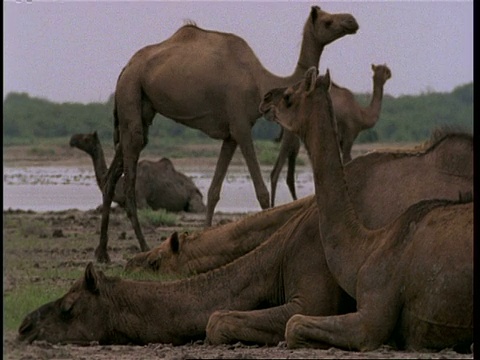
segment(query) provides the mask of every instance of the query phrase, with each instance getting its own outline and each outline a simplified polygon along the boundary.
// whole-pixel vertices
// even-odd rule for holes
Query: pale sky
[[[385,86],[385,93],[395,96],[433,91],[450,92],[457,86],[473,81],[473,1],[323,1],[319,2],[239,1],[70,1],[8,0],[4,4],[4,96],[11,91],[24,92],[56,102],[105,102],[114,91],[118,75],[133,54],[143,46],[160,42],[168,38],[187,20],[192,20],[202,28],[235,33],[246,40],[266,68],[277,75],[286,76],[292,74],[299,55],[303,26],[310,12],[310,6],[317,5],[329,13],[348,12],[356,18],[360,28],[357,34],[347,36],[327,46],[320,61],[320,71],[324,72],[328,67],[334,82],[355,92],[372,92],[372,64],[387,64],[392,72],[392,77]]]

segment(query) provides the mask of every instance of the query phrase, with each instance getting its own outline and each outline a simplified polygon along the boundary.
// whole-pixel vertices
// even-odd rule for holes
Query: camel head
[[[70,147],[75,147],[86,152],[91,155],[93,154],[99,145],[99,140],[96,130],[92,133],[82,134],[75,134],[71,136],[70,143]]]
[[[109,311],[111,299],[105,295],[113,280],[108,278],[100,271],[96,271],[92,263],[88,263],[84,276],[75,282],[68,292],[63,297],[44,305],[27,315],[19,327],[18,340],[31,343],[35,340],[42,340],[54,343],[73,343],[86,345],[93,341],[106,338],[108,333],[106,317]]]
[[[126,272],[136,272],[148,270],[155,273],[169,274],[173,274],[178,267],[177,263],[181,245],[188,235],[187,231],[181,234],[175,232],[159,245],[149,251],[136,254],[134,257],[127,261],[125,268]]]
[[[388,79],[392,77],[391,71],[387,66],[386,64],[380,65],[376,65],[372,64],[371,66],[373,73],[373,77],[374,83],[381,84],[379,85],[384,85]]]
[[[320,101],[325,103],[320,109],[333,112],[330,96],[318,96],[317,93],[321,92],[328,94],[331,84],[329,69],[326,74],[317,78],[317,71],[316,67],[311,67],[305,74],[303,80],[294,85],[284,88],[276,88],[266,93],[260,105],[259,110],[267,120],[276,121],[284,128],[296,134],[302,138],[306,128],[305,125],[308,121],[310,114],[308,110],[304,110],[306,101],[315,95],[315,101]]]
[[[359,26],[356,20],[352,15],[345,13],[331,14],[324,11],[318,6],[312,6],[310,16],[305,26],[305,31],[311,31],[313,32],[318,43],[324,46],[346,35],[355,34],[359,28]]]

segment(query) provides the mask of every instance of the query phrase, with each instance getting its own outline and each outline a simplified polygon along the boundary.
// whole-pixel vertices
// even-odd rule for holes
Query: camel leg
[[[124,159],[125,189],[125,209],[128,217],[131,223],[139,243],[141,251],[148,251],[149,249],[148,245],[147,245],[139,223],[137,212],[136,195],[135,187],[137,166],[140,152],[143,147],[143,138],[131,136],[133,134],[129,134],[125,136],[125,140],[122,144],[128,144],[129,154],[125,153],[127,149],[122,150],[125,152]]]
[[[235,311],[223,310],[215,311],[210,317],[206,329],[206,335],[208,342],[214,345],[235,343],[239,341],[243,342],[260,344],[275,345],[284,340],[285,328],[287,322],[292,315],[302,311],[301,306],[297,303],[290,303],[280,306],[261,310],[247,311]]]
[[[277,188],[278,179],[284,164],[286,160],[286,155],[284,151],[283,152],[284,148],[283,145],[280,149],[276,162],[274,166],[270,175],[271,187],[271,207],[275,207],[276,186]]]
[[[387,342],[391,335],[398,319],[399,310],[397,304],[385,301],[384,293],[371,296],[377,297],[379,301],[360,309],[359,311],[342,315],[330,316],[308,316],[297,314],[291,317],[286,326],[285,337],[288,348],[313,347],[323,347],[324,344],[329,344],[341,348],[350,350],[365,351],[373,350]]]
[[[208,191],[207,200],[207,204],[206,221],[205,223],[206,227],[211,226],[212,222],[213,215],[216,205],[220,198],[220,193],[223,182],[229,165],[237,147],[237,143],[232,138],[228,138],[223,141],[220,153],[217,162],[214,175],[210,186]]]
[[[103,263],[109,263],[110,259],[107,251],[108,237],[108,232],[109,216],[116,185],[123,172],[123,154],[120,146],[118,145],[111,165],[107,172],[105,182],[102,191],[103,204],[102,209],[101,230],[100,241],[98,246],[95,251],[95,256],[98,262]]]
[[[288,157],[288,164],[287,177],[286,181],[290,191],[293,200],[297,200],[295,185],[295,172],[296,160],[299,152],[300,146],[300,141],[293,133],[294,139],[292,139],[292,143],[291,150]]]
[[[241,150],[244,158],[247,164],[248,169],[253,182],[257,198],[258,201],[262,209],[266,209],[270,207],[270,196],[267,188],[263,179],[258,161],[255,152],[251,136],[243,142],[239,144]]]
[[[341,147],[342,149],[342,154],[343,164],[345,164],[352,160],[351,153],[351,149],[352,149],[355,138],[346,134],[345,135],[343,139]]]

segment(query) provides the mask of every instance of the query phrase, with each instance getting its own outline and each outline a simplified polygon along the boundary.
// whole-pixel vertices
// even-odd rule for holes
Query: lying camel
[[[373,76],[373,92],[370,104],[366,107],[362,107],[355,99],[354,94],[348,89],[332,83],[330,94],[335,112],[338,125],[338,135],[344,163],[351,161],[351,150],[354,142],[360,132],[373,127],[377,122],[380,116],[384,86],[387,80],[391,78],[391,70],[385,65],[376,65],[372,64]],[[297,199],[295,188],[295,166],[300,147],[300,141],[296,135],[282,128],[280,151],[273,169],[270,176],[271,182],[271,206],[274,207],[277,182],[284,163],[288,158],[288,166],[286,182],[293,199]]]
[[[136,195],[137,208],[150,208],[154,210],[163,209],[173,212],[183,211],[187,212],[200,213],[205,212],[206,208],[203,202],[203,195],[190,178],[175,169],[172,162],[167,158],[163,158],[155,162],[146,160],[139,161],[137,168]],[[70,146],[75,147],[89,154],[92,159],[96,178],[98,185],[101,191],[104,186],[104,181],[107,170],[105,158],[102,147],[96,131],[95,132],[86,134],[76,134],[71,137],[70,142]],[[117,203],[122,207],[125,207],[124,181],[123,176],[116,185],[113,201]]]
[[[369,228],[379,228],[392,221],[412,204],[425,199],[442,198],[454,200],[458,198],[458,194],[473,192],[473,136],[447,128],[440,128],[432,132],[431,139],[420,147],[399,151],[376,151],[356,158],[345,165],[345,174],[351,200],[360,220]],[[194,274],[204,272],[228,263],[237,257],[248,252],[264,241],[297,211],[302,211],[311,204],[315,203],[315,196],[312,195],[294,202],[247,216],[236,222],[190,234],[183,234],[172,236],[150,251],[137,254],[127,262],[126,271],[150,270],[162,274]],[[318,227],[318,218],[312,217],[310,221],[315,221]]]
[[[247,165],[255,188],[256,196],[263,210],[270,205],[269,193],[262,178],[251,135],[251,128],[259,117],[258,106],[264,92],[271,88],[300,79],[306,68],[318,64],[321,53],[326,45],[346,35],[355,33],[359,26],[351,14],[329,14],[314,5],[305,23],[300,56],[294,73],[290,77],[281,78],[266,70],[246,42],[236,35],[201,29],[191,24],[182,27],[168,39],[158,44],[146,46],[135,53],[118,77],[115,94],[114,117],[114,143],[116,151],[107,175],[104,189],[100,241],[94,253],[98,262],[109,262],[107,250],[109,214],[116,184],[121,175],[125,174],[125,206],[142,251],[149,250],[138,221],[135,194],[136,169],[140,153],[147,143],[149,126],[157,112],[184,125],[200,130],[212,138],[222,140],[222,145],[213,178],[207,195],[206,227],[211,225],[214,211],[220,197],[221,185],[238,144]]]
[[[242,327],[228,329],[225,325],[222,332],[215,331],[209,337],[215,342],[235,342],[242,341],[273,345],[284,339],[285,324],[292,315],[299,313],[313,315],[331,315],[354,310],[351,299],[338,287],[328,271],[322,252],[321,243],[317,235],[318,227],[309,218],[318,216],[313,203],[307,210],[298,212],[266,241],[251,252],[220,268],[189,278],[170,282],[125,280],[105,276],[90,263],[86,268],[84,276],[75,282],[68,292],[60,298],[44,305],[26,316],[19,328],[18,340],[25,341],[43,340],[54,343],[71,343],[87,345],[93,341],[103,344],[127,344],[170,343],[178,345],[205,338],[207,322],[214,311],[222,309],[241,310]],[[218,322],[210,325],[210,331],[220,329]],[[224,313],[215,313],[215,319],[222,317]]]
[[[179,234],[175,232],[158,246],[149,251],[137,254],[126,263],[125,271],[130,272],[149,270],[161,274],[191,275],[205,272],[226,264],[245,254],[266,240],[298,212],[307,209],[314,202],[306,198],[297,201],[249,215],[235,222],[208,228],[200,232]]]
[[[426,200],[412,205],[395,220],[376,230],[367,229],[359,219],[350,197],[337,136],[337,127],[329,90],[331,85],[329,72],[317,78],[317,69],[313,67],[307,71],[302,81],[287,88],[275,89],[266,94],[260,107],[266,118],[276,121],[302,139],[307,149],[313,168],[321,238],[328,267],[339,285],[357,301],[357,311],[345,315],[319,316],[294,315],[287,323],[285,337],[289,348],[326,344],[348,349],[366,351],[375,349],[387,341],[395,343],[399,348],[418,349],[441,349],[449,347],[468,348],[473,340],[473,202],[462,203],[445,200]]]
[[[283,206],[293,211],[292,205],[304,202],[302,208],[295,211],[291,219],[254,250],[223,267],[188,279],[170,283],[128,281],[108,278],[94,270],[92,265],[87,266],[84,278],[78,281],[64,297],[41,307],[27,316],[19,328],[19,340],[46,340],[52,342],[88,343],[93,340],[102,343],[130,343],[143,344],[151,342],[161,342],[181,344],[204,336],[208,318],[209,341],[213,343],[242,341],[263,344],[274,344],[283,339],[286,321],[295,313],[313,313],[326,315],[350,312],[354,310],[352,299],[339,289],[328,271],[319,236],[317,205],[307,198]],[[253,228],[261,232],[261,216]],[[234,234],[237,228],[231,227],[229,233]],[[213,312],[222,308],[229,311]],[[270,219],[267,223],[271,225],[275,222]],[[272,214],[275,209],[271,209],[266,212]],[[208,230],[214,235],[213,228]],[[229,321],[233,317],[236,321]]]

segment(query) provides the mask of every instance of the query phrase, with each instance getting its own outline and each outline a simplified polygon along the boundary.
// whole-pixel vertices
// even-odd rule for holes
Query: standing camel
[[[251,128],[260,116],[258,105],[264,92],[275,86],[283,86],[299,79],[308,67],[318,64],[321,53],[326,45],[348,34],[354,34],[359,28],[355,18],[349,14],[330,14],[313,5],[304,27],[303,38],[300,55],[295,71],[290,77],[281,78],[266,70],[246,42],[236,35],[204,30],[190,24],[183,26],[170,38],[160,43],[144,47],[135,53],[119,75],[115,93],[114,118],[114,134],[115,154],[108,172],[103,193],[103,206],[100,241],[95,253],[98,262],[109,262],[107,250],[109,214],[116,183],[123,172],[125,179],[126,211],[134,229],[142,251],[149,250],[138,222],[135,195],[136,168],[140,152],[146,146],[148,139],[148,129],[156,113],[160,113],[182,124],[200,130],[211,137],[223,141],[213,178],[207,196],[206,226],[210,226],[227,169],[238,144],[246,161],[255,189],[258,201],[263,209],[269,207],[269,193],[262,179],[251,136]]]
[[[337,137],[337,125],[329,92],[331,84],[329,72],[317,78],[317,70],[314,66],[306,72],[304,80],[285,89],[275,89],[266,94],[260,107],[266,116],[299,136],[306,146],[314,172],[315,192],[318,209],[321,239],[328,267],[339,286],[357,301],[357,311],[343,315],[313,317],[296,314],[287,322],[285,335],[288,347],[317,346],[324,343],[343,348],[364,351],[373,350],[389,340],[400,348],[417,349],[468,348],[473,340],[473,202],[454,202],[447,200],[425,200],[411,206],[396,219],[381,228],[373,230],[365,227],[359,219],[353,206],[345,179],[341,153]]]
[[[387,80],[391,78],[391,70],[385,65],[376,65],[372,64],[371,67],[373,71],[373,92],[370,104],[366,107],[362,107],[355,99],[354,94],[349,90],[332,83],[330,93],[338,125],[338,134],[343,157],[345,163],[351,160],[351,150],[354,142],[360,131],[371,128],[375,125],[379,118],[382,102],[384,85]],[[271,206],[274,207],[275,199],[276,189],[279,176],[286,159],[288,159],[288,166],[286,182],[293,199],[297,199],[295,187],[295,166],[300,147],[300,141],[297,136],[282,128],[280,151],[273,169],[270,176],[271,182]]]
[[[168,211],[177,212],[181,211],[197,213],[205,212],[205,206],[203,202],[203,195],[193,182],[191,178],[180,172],[175,169],[173,163],[167,158],[162,158],[157,161],[153,161],[143,160],[138,162],[136,188],[136,200],[138,208],[150,208],[154,210],[164,209]],[[92,133],[82,134],[73,134],[70,140],[70,146],[75,147],[87,153],[92,158],[96,178],[98,186],[102,191],[107,168],[104,153],[96,131]],[[114,194],[113,201],[117,203],[122,207],[125,207],[124,180],[122,176],[117,183]]]

